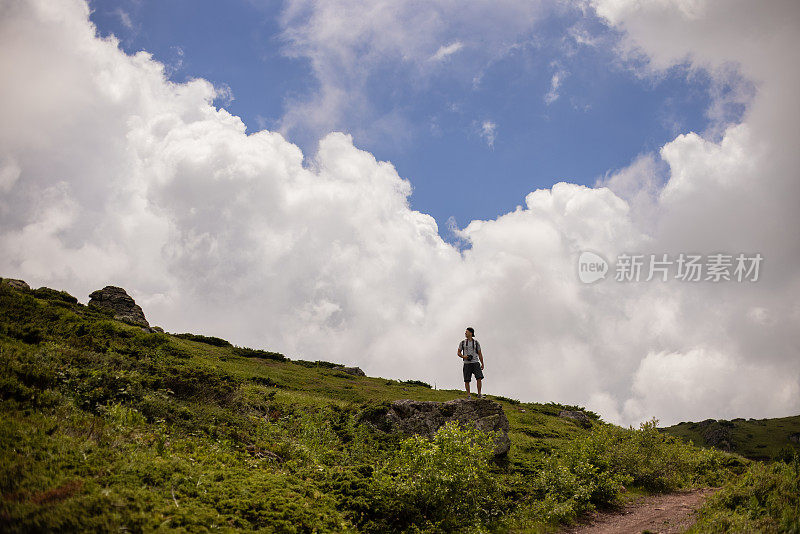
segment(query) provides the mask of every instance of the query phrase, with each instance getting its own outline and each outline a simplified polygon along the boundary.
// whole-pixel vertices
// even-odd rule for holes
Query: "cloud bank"
[[[420,379],[447,388],[461,388],[456,346],[467,323],[475,327],[486,354],[486,391],[527,400],[584,404],[614,422],[633,423],[655,416],[665,423],[710,417],[760,417],[786,415],[800,411],[800,270],[798,151],[800,114],[794,100],[800,89],[797,3],[773,2],[753,13],[751,4],[596,2],[591,8],[621,32],[620,56],[635,57],[642,76],[652,76],[679,63],[724,78],[735,72],[756,87],[742,123],[720,125],[716,137],[689,132],[600,180],[594,189],[564,182],[527,194],[524,206],[490,221],[473,221],[458,233],[470,247],[462,252],[441,240],[433,217],[409,209],[410,182],[339,132],[327,135],[305,165],[303,152],[277,132],[246,133],[242,121],[213,105],[219,91],[202,79],[179,85],[168,81],[163,66],[146,53],[124,55],[114,39],[98,39],[82,1],[9,0],[0,9],[0,115],[0,274],[67,290],[80,297],[109,283],[126,287],[156,325],[224,337],[237,344],[283,351],[290,356],[359,365],[370,375]],[[440,31],[438,22],[459,9],[457,4],[440,3],[431,25],[414,25],[415,34],[374,30],[411,17],[409,9],[375,9],[360,32],[324,16],[330,5],[299,2],[286,15],[326,25],[291,37],[296,47],[324,46],[314,64],[322,79],[340,66],[330,50],[347,55],[354,37],[362,50],[399,50],[421,65],[449,43],[464,43],[453,59],[469,52],[470,40]],[[758,283],[602,282],[581,285],[576,274],[577,256],[592,249],[611,259],[623,253],[761,253],[765,260]],[[536,16],[511,2],[501,5],[489,21],[478,8],[460,13],[500,42],[504,21]],[[319,98],[352,98],[349,87],[330,83]]]

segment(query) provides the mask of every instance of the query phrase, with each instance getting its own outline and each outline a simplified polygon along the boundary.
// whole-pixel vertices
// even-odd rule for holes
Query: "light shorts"
[[[463,366],[464,383],[471,382],[471,378],[474,373],[476,379],[479,380],[485,378],[481,369],[481,364],[477,362],[472,362],[470,363],[465,363]]]

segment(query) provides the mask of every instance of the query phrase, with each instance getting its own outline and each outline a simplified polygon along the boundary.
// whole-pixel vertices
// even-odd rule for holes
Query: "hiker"
[[[484,364],[480,343],[474,337],[474,328],[468,326],[465,331],[466,339],[460,342],[457,354],[463,361],[463,375],[468,399],[471,398],[470,384],[473,373],[475,377],[477,385],[477,397],[481,399],[481,386],[482,384]]]

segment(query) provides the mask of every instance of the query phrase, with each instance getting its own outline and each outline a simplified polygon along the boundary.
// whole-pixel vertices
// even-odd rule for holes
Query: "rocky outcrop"
[[[713,419],[708,419],[698,424],[701,436],[705,441],[707,445],[712,446],[718,449],[726,451],[733,451],[734,447],[732,432],[731,429],[735,426],[731,422],[722,420],[718,421]]]
[[[580,426],[584,428],[588,428],[592,426],[591,420],[583,411],[577,411],[563,410],[559,412],[559,417],[573,420]]]
[[[509,422],[499,403],[486,399],[458,399],[446,402],[420,401],[406,399],[392,402],[384,416],[383,426],[393,431],[408,435],[415,434],[432,437],[441,426],[450,421],[473,425],[482,431],[497,431],[495,442],[495,456],[504,456],[509,452],[511,443],[508,436]]]
[[[2,278],[0,283],[7,285],[15,289],[26,290],[31,290],[30,286],[24,281],[19,279]]]
[[[112,286],[107,286],[101,290],[97,290],[90,294],[90,300],[88,305],[111,311],[116,319],[148,329],[150,328],[142,310],[126,292],[123,288]]]
[[[356,376],[366,376],[366,375],[363,370],[362,370],[358,367],[344,367],[340,369],[340,370],[345,373]]]

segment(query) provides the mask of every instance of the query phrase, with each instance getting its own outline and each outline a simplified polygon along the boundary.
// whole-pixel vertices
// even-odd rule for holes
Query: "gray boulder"
[[[591,420],[583,411],[577,411],[563,410],[559,412],[559,417],[572,420],[576,422],[580,427],[588,428],[592,426]]]
[[[708,419],[699,423],[700,433],[707,445],[712,446],[718,449],[726,451],[733,451],[734,447],[734,442],[731,429],[734,425],[730,422],[722,420],[718,421],[713,419]]]
[[[140,306],[135,303],[134,299],[129,296],[123,288],[112,286],[107,286],[101,290],[94,291],[90,295],[89,305],[110,311],[113,313],[115,319],[143,327],[149,330],[149,324]]]
[[[366,376],[366,374],[358,367],[344,367],[340,369],[340,370],[345,373],[356,376]]]
[[[407,399],[392,402],[385,416],[385,422],[390,430],[407,435],[416,434],[431,438],[441,426],[450,421],[473,425],[482,431],[497,431],[495,442],[495,456],[505,456],[510,449],[511,442],[508,436],[509,422],[500,404],[487,399],[458,399],[446,402],[420,401]]]
[[[7,285],[15,289],[24,290],[31,290],[30,286],[24,281],[19,279],[2,278],[2,283]]]

